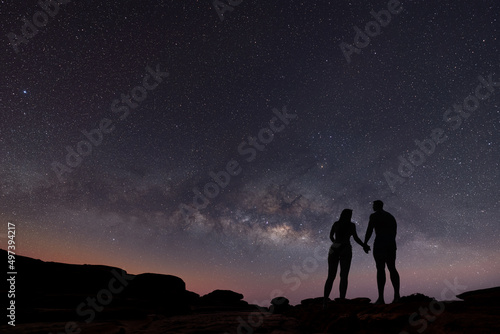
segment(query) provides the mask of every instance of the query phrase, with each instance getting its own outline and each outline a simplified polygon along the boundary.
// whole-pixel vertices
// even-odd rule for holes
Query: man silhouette
[[[390,273],[390,277],[394,290],[394,303],[400,299],[400,278],[395,266],[396,254],[396,244],[397,224],[395,219],[392,214],[383,210],[383,202],[377,199],[373,204],[374,213],[370,215],[368,227],[365,236],[364,244],[367,244],[374,230],[376,235],[373,247],[373,255],[376,263],[377,273],[378,298],[375,304],[385,304],[384,297],[384,291],[386,280],[385,265]]]

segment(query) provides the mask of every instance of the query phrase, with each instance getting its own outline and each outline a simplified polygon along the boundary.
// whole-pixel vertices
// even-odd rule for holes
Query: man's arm
[[[353,232],[352,234],[354,239],[358,244],[362,246],[365,253],[368,254],[371,249],[366,243],[362,243],[361,239],[358,236],[356,231],[356,227],[353,223]]]
[[[397,234],[397,223],[395,218],[393,216],[394,220],[394,224],[395,228],[394,227],[395,237]]]
[[[364,243],[367,244],[371,237],[373,233],[373,230],[374,228],[372,219],[370,217],[370,219],[367,230],[365,236],[365,238]]]
[[[397,223],[395,218],[391,213],[392,223],[392,231],[394,235],[395,238],[397,234]]]

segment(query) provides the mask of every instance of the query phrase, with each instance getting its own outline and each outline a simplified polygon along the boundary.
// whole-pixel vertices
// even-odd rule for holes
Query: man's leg
[[[385,264],[385,253],[380,251],[376,252],[374,250],[374,257],[376,262],[377,274],[378,299],[375,303],[378,304],[385,304],[384,297],[384,289],[386,281]]]
[[[397,271],[395,266],[396,254],[396,250],[394,250],[394,252],[388,257],[387,266],[390,273],[390,277],[394,290],[394,301],[392,302],[396,302],[399,301],[400,297],[400,277],[398,271]]]

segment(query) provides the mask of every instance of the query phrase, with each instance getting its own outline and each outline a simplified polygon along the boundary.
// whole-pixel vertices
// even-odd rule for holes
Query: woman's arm
[[[352,225],[352,234],[353,238],[360,246],[364,247],[365,245],[358,236],[357,234],[356,227],[356,226],[353,222]]]
[[[330,240],[333,242],[335,242],[334,234],[335,234],[337,223],[335,222],[332,227],[330,233]]]

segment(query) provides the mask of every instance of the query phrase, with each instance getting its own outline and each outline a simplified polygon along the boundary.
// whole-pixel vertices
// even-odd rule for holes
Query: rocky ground
[[[17,261],[19,275],[16,281],[16,296],[15,327],[2,323],[0,333],[111,333],[115,334],[136,333],[238,333],[303,333],[307,334],[324,333],[500,333],[500,287],[468,292],[458,295],[459,301],[438,301],[420,294],[403,297],[399,303],[384,305],[373,305],[367,297],[343,301],[330,301],[325,309],[321,298],[303,300],[300,305],[290,306],[285,298],[275,298],[269,308],[246,304],[241,294],[225,290],[217,290],[203,297],[186,290],[183,280],[174,276],[153,274],[129,275],[118,268],[102,266],[74,265],[46,262],[18,256]],[[3,287],[0,293],[6,296],[8,291]],[[6,251],[0,250],[0,256],[6,255]]]

